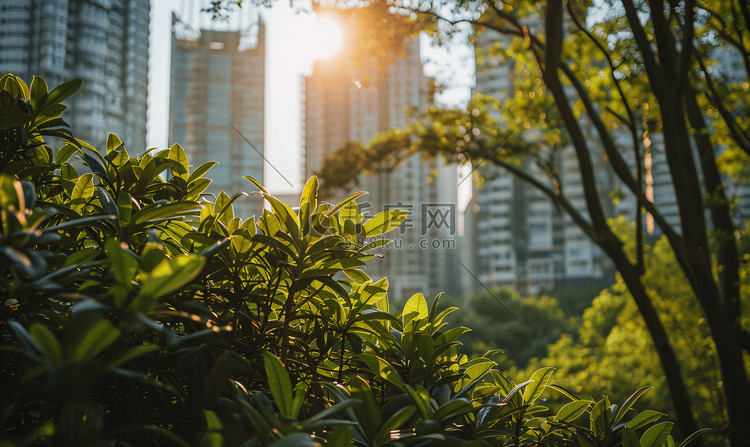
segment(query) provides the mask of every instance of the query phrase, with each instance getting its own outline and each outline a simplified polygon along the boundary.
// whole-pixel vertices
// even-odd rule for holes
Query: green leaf
[[[300,197],[299,212],[299,218],[302,229],[305,235],[309,233],[309,230],[312,224],[312,214],[317,209],[318,183],[318,178],[313,176],[307,181]]]
[[[14,108],[0,108],[0,131],[4,131],[23,126],[33,121],[34,117],[26,113]]]
[[[428,316],[429,310],[425,298],[421,293],[417,293],[409,299],[404,307],[402,314],[402,319],[404,327],[413,320],[420,321],[426,319]]]
[[[353,258],[341,258],[343,259],[338,259],[321,263],[317,263],[302,272],[302,278],[313,277],[334,274],[350,268],[365,266],[366,264],[360,260]]]
[[[142,209],[134,214],[131,221],[135,226],[140,225],[152,220],[167,218],[174,218],[176,219],[182,217],[186,212],[198,209],[198,204],[194,202],[175,202],[171,203],[161,203]]]
[[[406,218],[408,214],[408,211],[396,209],[391,209],[377,214],[373,217],[365,222],[364,227],[367,237],[374,237],[391,231],[399,227]]]
[[[34,120],[34,125],[37,126],[57,118],[67,109],[67,106],[61,104],[57,104],[52,106],[46,107],[40,112],[37,115]]]
[[[88,199],[93,197],[95,190],[93,182],[93,174],[87,173],[79,177],[73,190],[71,195],[71,199]]]
[[[325,445],[328,447],[348,447],[352,446],[353,435],[350,429],[347,426],[339,425],[334,428],[334,429]]]
[[[640,443],[642,447],[659,447],[663,446],[670,434],[674,424],[671,422],[665,421],[650,427],[641,437]]]
[[[109,154],[114,151],[121,148],[123,144],[121,140],[118,136],[113,133],[109,133],[107,138],[106,149],[106,153]]]
[[[0,77],[0,88],[7,92],[12,94],[15,98],[19,98],[26,100],[28,100],[30,96],[29,88],[22,79],[12,74],[8,73]]]
[[[151,353],[157,352],[161,349],[159,345],[144,345],[131,348],[123,352],[114,359],[108,363],[107,368],[112,369],[116,368],[134,359]]]
[[[599,439],[604,439],[609,428],[609,409],[608,400],[606,397],[595,404],[590,414],[590,427],[595,436]]]
[[[385,360],[372,354],[359,354],[358,357],[365,361],[369,368],[381,378],[393,384],[403,392],[407,392],[407,386],[393,367]]]
[[[29,331],[30,335],[36,342],[43,352],[52,362],[58,369],[63,363],[63,350],[58,340],[46,326],[36,322],[31,324]]]
[[[123,248],[127,248],[127,244],[123,247],[121,242],[113,238],[108,238],[104,245],[105,253],[111,262],[110,269],[116,281],[122,284],[130,285],[137,272],[138,266],[138,260]]]
[[[263,194],[264,198],[270,203],[274,212],[278,218],[279,222],[283,224],[283,230],[290,234],[293,240],[296,241],[300,239],[300,233],[298,217],[296,213],[287,205],[269,194]]]
[[[455,339],[461,335],[467,332],[472,331],[468,328],[464,327],[455,327],[448,330],[444,333],[438,336],[436,340],[436,345],[439,344],[447,343]]]
[[[76,363],[87,361],[93,358],[119,338],[121,331],[112,324],[108,319],[98,321],[93,327],[91,327],[76,346],[73,356],[73,361]]]
[[[292,385],[288,373],[281,362],[276,356],[266,350],[262,354],[271,392],[282,415],[288,417],[292,417],[292,404],[293,406]]]
[[[59,85],[51,92],[49,94],[46,101],[45,106],[50,106],[58,104],[68,98],[74,94],[78,91],[82,84],[82,79],[76,78]]]
[[[424,419],[430,419],[431,415],[431,409],[429,392],[421,385],[417,385],[415,390],[410,385],[406,384],[407,392],[412,400],[420,411]]]
[[[302,423],[303,428],[307,428],[317,426],[321,426],[321,422],[332,420],[327,418],[341,412],[353,406],[358,402],[354,399],[348,399],[337,403],[317,413]]]
[[[524,403],[529,404],[533,404],[542,394],[554,370],[552,367],[546,367],[538,370],[531,376],[530,380],[534,381],[528,385],[524,391],[523,396]]]
[[[492,447],[492,445],[488,443],[488,442],[481,439],[476,439],[462,444],[462,447]]]
[[[436,410],[432,418],[437,421],[442,422],[447,422],[451,419],[459,416],[463,414],[468,410],[473,408],[469,400],[462,398],[452,399]]]
[[[35,110],[41,110],[47,100],[49,89],[48,91],[48,86],[44,79],[34,75],[31,84],[29,87],[30,92],[29,105]],[[41,98],[45,98],[44,100]]]
[[[170,148],[168,158],[176,163],[172,167],[172,173],[176,176],[188,181],[189,176],[189,164],[187,155],[182,146],[178,144],[175,144]]]
[[[329,211],[325,215],[329,217],[333,215],[346,204],[367,193],[365,192],[358,192],[349,196],[341,201],[337,204]]]
[[[221,420],[215,412],[203,409],[206,422],[207,433],[202,438],[201,446],[212,447],[223,447],[223,439],[220,431],[223,427]]]
[[[344,271],[344,275],[345,274],[353,281],[359,284],[362,284],[368,281],[371,281],[371,278],[365,273],[361,270],[352,268]]]
[[[623,418],[630,409],[635,404],[638,399],[654,387],[643,387],[639,389],[635,392],[624,402],[622,406],[617,413],[614,419],[613,425],[617,425]]]
[[[198,198],[199,194],[203,193],[208,187],[212,182],[212,180],[207,178],[198,178],[189,183],[185,197],[186,200],[194,200]]]
[[[641,447],[641,445],[637,433],[632,429],[625,427],[622,431],[622,443],[623,447]]]
[[[213,167],[219,163],[215,161],[209,161],[202,164],[194,170],[190,175],[187,181],[188,185],[189,184],[199,179],[209,171]]]
[[[79,150],[79,149],[72,144],[68,143],[61,147],[57,152],[55,156],[55,164],[62,166],[66,162],[67,162],[70,157]]]
[[[294,398],[292,404],[292,409],[291,411],[292,417],[297,418],[305,399],[308,387],[308,384],[304,382],[300,382],[295,386],[294,393]]]
[[[97,194],[103,209],[106,214],[114,215],[119,218],[119,210],[117,205],[107,191],[101,185],[96,187]]]
[[[154,299],[167,295],[181,288],[193,280],[200,272],[206,262],[206,258],[202,256],[193,254],[162,260],[149,274],[144,275],[143,283],[141,287],[140,292],[133,303],[133,307],[137,310],[143,310],[140,308],[150,309],[155,303]]]
[[[710,428],[702,428],[704,429],[700,429],[693,433],[680,444],[679,447],[685,447],[692,442],[697,438],[705,433],[709,432],[714,430]]]
[[[660,419],[660,418],[666,414],[661,413],[651,410],[645,410],[637,415],[630,421],[625,425],[634,430],[636,430],[645,426]]]
[[[392,431],[398,429],[412,417],[416,410],[415,406],[410,406],[401,409],[392,415],[382,426],[375,438],[375,445],[381,445],[389,441],[390,433]]]
[[[252,183],[262,192],[268,194],[268,191],[261,185],[262,184],[252,177],[248,176],[244,176],[243,178],[244,178]]]
[[[568,422],[572,422],[583,414],[589,406],[591,402],[585,401],[573,401],[563,406],[558,412],[554,419],[555,421]]]
[[[357,399],[362,402],[353,406],[357,419],[365,434],[365,438],[369,441],[373,441],[381,424],[381,418],[379,410],[371,389],[367,381],[358,376],[353,376],[347,385],[351,393],[352,398]]]

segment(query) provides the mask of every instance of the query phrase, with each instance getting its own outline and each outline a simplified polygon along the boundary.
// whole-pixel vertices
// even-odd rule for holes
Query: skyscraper
[[[84,82],[78,93],[65,102],[71,109],[62,117],[71,125],[74,135],[101,148],[109,132],[116,133],[131,151],[143,153],[146,148],[146,127],[150,0],[87,0],[0,0],[0,71],[13,73],[29,83],[34,75],[43,77],[51,88],[72,78],[82,78]]]
[[[173,16],[169,144],[178,143],[184,147],[192,164],[196,167],[208,161],[219,161],[208,175],[213,181],[207,192],[217,194],[223,190],[230,196],[255,189],[243,176],[251,176],[262,182],[263,177],[263,157],[265,49],[263,24],[259,23],[257,31],[257,43],[254,48],[244,48],[241,32],[202,30],[198,38],[190,38],[175,16]],[[263,204],[256,195],[238,199],[234,204],[235,215],[245,218],[260,214]]]
[[[344,15],[337,16],[348,43],[333,57],[313,63],[312,75],[306,78],[304,141],[306,177],[321,169],[326,156],[350,140],[366,145],[380,132],[395,128],[404,128],[409,122],[409,111],[422,112],[432,105],[429,80],[423,73],[418,37],[404,43],[402,57],[395,57],[391,63],[383,68],[365,54],[363,64],[353,54],[363,49],[355,47],[363,42],[355,34],[360,27],[354,22],[356,18]],[[456,247],[454,239],[456,191],[456,167],[443,164],[441,160],[427,160],[416,154],[390,172],[360,176],[360,188],[370,193],[358,201],[365,205],[371,216],[388,208],[401,208],[409,213],[404,225],[387,236],[394,241],[389,248],[382,250],[384,257],[369,261],[367,271],[373,277],[387,276],[390,282],[390,295],[396,299],[404,299],[418,292],[433,293],[447,289],[449,257]]]

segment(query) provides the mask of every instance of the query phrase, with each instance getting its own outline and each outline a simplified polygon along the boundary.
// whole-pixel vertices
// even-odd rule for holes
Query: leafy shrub
[[[653,424],[663,415],[647,410],[636,414],[631,407],[648,388],[640,389],[621,406],[582,397],[549,382],[553,368],[542,368],[518,385],[504,376],[487,356],[470,360],[458,354],[456,338],[469,329],[446,326],[445,317],[456,308],[438,311],[439,296],[430,305],[422,295],[414,295],[399,312],[391,312],[387,296],[388,279],[372,280],[360,268],[384,239],[363,246],[357,242],[386,233],[404,221],[403,211],[392,210],[365,220],[352,196],[335,205],[319,202],[315,177],[305,185],[297,210],[271,196],[255,179],[249,179],[272,206],[257,219],[243,220],[233,214],[233,198],[223,194],[204,201],[211,162],[192,169],[181,146],[131,157],[116,135],[110,135],[103,153],[73,137],[60,117],[66,106],[59,104],[81,85],[76,79],[49,91],[44,81],[36,76],[29,87],[13,75],[1,77],[0,246],[3,303],[0,307],[1,446],[50,445],[100,446],[159,445],[251,446],[512,445],[672,445],[670,421]],[[555,412],[539,404],[546,387],[559,391],[571,401]],[[62,138],[65,144],[55,152],[44,141],[47,136]],[[70,160],[75,154],[91,172],[79,173]]]

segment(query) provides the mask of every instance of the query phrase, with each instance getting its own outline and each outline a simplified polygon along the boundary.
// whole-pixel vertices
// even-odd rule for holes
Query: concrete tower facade
[[[34,75],[43,77],[51,87],[73,78],[82,78],[84,82],[79,92],[65,103],[71,108],[64,116],[76,136],[99,147],[103,145],[109,132],[116,133],[131,151],[143,153],[146,148],[146,128],[150,0],[0,0],[0,71],[14,73],[29,83]]]
[[[194,167],[211,160],[220,162],[208,175],[213,181],[207,192],[215,195],[224,190],[229,196],[256,189],[242,176],[251,176],[259,181],[263,181],[265,55],[264,26],[259,23],[256,48],[241,47],[242,33],[202,30],[198,39],[189,38],[181,31],[177,18],[173,17],[169,142],[183,145]],[[233,204],[236,215],[244,218],[261,214],[262,202],[256,195],[237,199]]]
[[[470,214],[466,221],[473,223],[465,231],[474,233],[472,238],[476,255],[473,267],[478,282],[463,281],[465,296],[483,288],[510,287],[525,295],[553,288],[559,282],[601,278],[609,263],[599,248],[595,246],[575,224],[540,191],[500,167],[482,165],[479,169],[485,180],[482,186],[474,189],[474,196],[465,213]],[[482,65],[477,67],[475,91],[504,101],[515,96],[513,84],[516,69],[512,61],[502,62],[489,56]],[[566,197],[582,215],[587,216],[583,187],[575,154],[571,148],[565,148],[556,156],[561,167],[560,178]],[[487,29],[478,35],[477,45],[486,55],[496,41],[506,45],[510,42],[508,37]],[[523,168],[543,183],[548,182],[534,163],[526,163]],[[607,189],[610,178],[605,172],[599,179],[602,188]],[[528,27],[538,26],[538,20],[529,19]]]
[[[305,174],[307,178],[321,168],[326,157],[349,140],[366,145],[379,133],[394,128],[404,128],[409,122],[409,111],[422,112],[433,105],[429,78],[424,75],[419,46],[419,38],[404,43],[402,57],[397,57],[385,68],[372,61],[356,64],[349,55],[354,49],[345,47],[336,57],[314,62],[312,73],[305,81],[305,119],[304,129]],[[380,251],[385,257],[369,261],[367,272],[374,277],[388,276],[391,296],[396,299],[405,299],[415,293],[433,293],[450,288],[451,255],[455,250],[456,167],[445,165],[439,160],[427,160],[416,154],[388,173],[361,176],[359,189],[368,191],[369,195],[359,200],[372,215],[390,208],[405,209],[409,214],[402,227],[387,235],[394,241],[389,248]],[[358,26],[348,23],[344,29],[356,30]],[[348,42],[359,42],[355,37],[348,36]]]

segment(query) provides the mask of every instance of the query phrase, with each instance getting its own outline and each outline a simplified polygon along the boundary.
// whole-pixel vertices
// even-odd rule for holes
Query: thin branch
[[[690,69],[693,45],[695,12],[695,0],[686,0],[683,8],[685,12],[685,23],[683,27],[683,37],[680,52],[680,59],[678,69],[679,76],[675,95],[680,96],[684,93],[689,81],[688,76]]]
[[[636,167],[636,179],[633,186],[628,186],[633,189],[636,197],[636,208],[635,212],[636,230],[637,269],[641,276],[645,272],[641,210],[643,206],[642,187],[642,166],[640,158],[639,143],[637,135],[634,115],[628,103],[625,95],[617,78],[614,64],[608,52],[595,36],[582,25],[576,16],[569,1],[567,7],[570,17],[578,28],[587,35],[605,57],[610,68],[611,75],[628,116],[627,120],[611,111],[616,116],[627,125],[630,132],[633,143],[634,159]],[[579,94],[579,98],[584,101],[587,111],[599,133],[603,144],[613,165],[618,165],[613,169],[629,173],[627,166],[620,166],[619,153],[615,147],[610,135],[604,126],[599,115],[594,111],[590,100],[583,90],[583,86],[568,67],[563,66],[563,70],[567,76],[574,84]]]
[[[720,98],[715,86],[701,56],[696,49],[696,58],[706,78],[707,85],[711,94],[709,97],[708,92],[704,92],[711,103],[715,107],[726,124],[733,138],[739,147],[750,156],[750,137],[741,130],[737,130],[737,124],[734,117],[730,111],[726,109]]]
[[[631,0],[622,0],[623,5],[637,44],[640,49],[646,71],[653,86],[654,93],[658,96],[663,95],[664,89],[670,88],[662,81],[662,77],[656,75],[661,74],[661,66],[657,61],[649,40],[641,24],[636,10]]]

